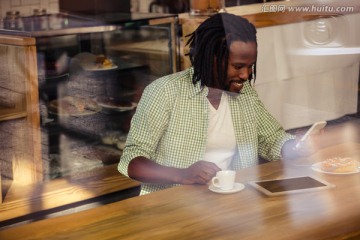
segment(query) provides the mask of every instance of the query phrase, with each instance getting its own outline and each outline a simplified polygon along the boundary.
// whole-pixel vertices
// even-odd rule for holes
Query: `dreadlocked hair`
[[[230,44],[235,41],[249,42],[253,42],[257,43],[256,34],[256,27],[246,19],[229,13],[218,13],[205,20],[195,31],[187,36],[189,38],[186,44],[189,46],[190,50],[188,54],[192,65],[194,69],[193,80],[194,84],[199,81],[204,85],[223,89],[225,80],[227,77],[227,73]],[[255,83],[256,73],[256,62],[253,67],[253,73],[251,78]],[[215,65],[216,66],[215,73],[214,70]]]

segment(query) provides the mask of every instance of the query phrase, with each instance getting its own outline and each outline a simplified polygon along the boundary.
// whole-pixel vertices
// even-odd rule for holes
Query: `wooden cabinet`
[[[19,184],[30,184],[42,181],[41,145],[40,132],[40,119],[38,107],[38,94],[37,65],[35,39],[26,37],[6,36],[0,35],[0,56],[1,60],[0,93],[0,150],[2,185],[5,192],[4,186],[9,182]]]

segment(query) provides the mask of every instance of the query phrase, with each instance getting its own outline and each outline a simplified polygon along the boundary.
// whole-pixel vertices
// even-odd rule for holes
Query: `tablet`
[[[323,180],[308,176],[302,176],[300,177],[287,178],[279,179],[263,180],[257,181],[247,182],[252,186],[263,193],[269,196],[274,196],[287,194],[292,193],[300,193],[313,191],[317,191],[332,188],[336,186]]]

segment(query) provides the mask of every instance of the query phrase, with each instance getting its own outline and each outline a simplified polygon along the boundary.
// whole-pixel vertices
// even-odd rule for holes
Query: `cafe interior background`
[[[131,118],[145,86],[157,78],[186,68],[189,64],[184,55],[184,30],[179,23],[179,18],[191,19],[186,6],[177,12],[170,12],[168,8],[156,3],[151,6],[152,0],[114,1],[88,1],[88,5],[80,1],[54,0],[0,0],[1,34],[0,55],[2,63],[0,81],[0,156],[1,184],[0,219],[1,227],[57,216],[136,196],[139,190],[139,183],[123,178],[115,169],[120,158]],[[330,126],[359,117],[359,75],[360,49],[359,12],[337,16],[317,17],[306,21],[262,27],[258,28],[258,73],[255,88],[267,108],[289,132],[300,133],[317,121],[327,120]],[[47,15],[44,26],[39,30],[29,29],[30,34],[22,37],[34,37],[36,41],[16,46],[16,41],[5,39],[15,36],[17,31],[26,28],[26,21],[34,21]],[[76,108],[77,112],[63,113],[52,108],[58,100],[69,96],[85,106]],[[97,72],[88,64],[100,55],[112,60],[116,68]],[[259,4],[263,1],[240,0],[236,1],[225,1],[226,10],[230,12],[238,6]],[[6,19],[23,20],[10,31],[6,31]],[[64,192],[49,204],[44,195],[51,196],[56,189]],[[73,22],[75,31],[61,31],[65,24]],[[84,183],[84,179],[100,183],[100,187],[90,187]],[[67,195],[67,190],[76,187],[78,194]],[[21,207],[12,209],[12,201],[20,201]],[[110,8],[115,12],[125,13],[121,17],[110,14]],[[33,51],[35,58],[25,56]],[[119,100],[116,106],[110,102]],[[82,12],[84,6],[89,8]]]

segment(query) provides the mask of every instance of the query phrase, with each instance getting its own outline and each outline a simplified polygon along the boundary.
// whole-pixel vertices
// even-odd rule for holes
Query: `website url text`
[[[300,6],[296,6],[276,5],[271,5],[265,4],[263,5],[262,6],[262,12],[286,12],[284,11],[291,12],[315,12],[319,13],[323,12],[328,13],[345,13],[354,12],[355,8],[356,7],[348,6],[330,6],[324,5]]]

